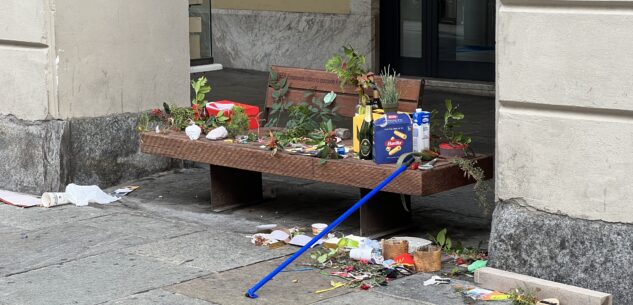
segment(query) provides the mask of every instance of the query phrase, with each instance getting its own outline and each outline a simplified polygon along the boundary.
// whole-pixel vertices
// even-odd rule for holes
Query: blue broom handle
[[[411,159],[400,167],[371,191],[364,196],[360,200],[334,221],[320,233],[312,239],[294,254],[247,291],[246,296],[251,298],[255,298],[259,297],[254,293],[258,290],[291,263],[309,249],[317,242],[343,221],[356,211],[377,193],[400,174],[408,168],[412,160]]]

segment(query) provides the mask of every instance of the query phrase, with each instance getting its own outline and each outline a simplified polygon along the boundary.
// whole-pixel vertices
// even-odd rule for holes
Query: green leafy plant
[[[349,84],[355,86],[359,86],[358,77],[366,73],[365,67],[366,61],[365,56],[360,54],[351,46],[343,46],[343,55],[337,54],[328,59],[325,65],[326,71],[334,73],[337,75],[342,89]]]
[[[535,305],[539,300],[537,297],[537,291],[535,290],[519,288],[514,288],[509,294],[513,305]]]
[[[445,102],[446,110],[443,117],[443,124],[441,129],[441,133],[445,141],[452,146],[460,145],[464,145],[466,146],[471,143],[472,139],[457,130],[461,126],[460,121],[464,118],[464,114],[458,111],[459,105],[453,106],[451,99],[446,99]]]
[[[460,241],[456,241],[453,246],[453,251],[456,256],[462,258],[465,262],[469,262],[483,259],[483,260],[487,259],[487,254],[482,249],[483,241],[479,241],[477,247],[464,247]]]
[[[317,146],[317,157],[321,159],[321,164],[325,163],[325,160],[330,159],[340,159],[337,150],[337,142],[336,135],[334,129],[335,128],[331,120],[326,121],[321,123],[319,132],[314,134],[311,136],[314,141],[312,143]]]
[[[224,110],[220,110],[215,116],[209,116],[205,122],[205,132],[209,131],[208,130],[216,128],[220,126],[225,126],[228,122],[230,119],[229,117],[224,115]]]
[[[193,122],[195,117],[193,109],[189,107],[177,107],[173,105],[169,109],[168,116],[170,116],[173,128],[179,130],[183,130],[189,125],[192,120]]]
[[[315,120],[316,114],[307,103],[302,103],[293,105],[288,108],[288,120],[286,124],[286,133],[289,137],[296,138],[301,138],[306,137],[312,132],[319,127],[319,123]]]
[[[490,213],[491,206],[487,198],[488,193],[492,191],[490,184],[485,181],[485,174],[482,168],[476,166],[476,160],[461,158],[452,158],[447,161],[453,164],[457,165],[464,173],[465,177],[474,179],[475,183],[474,187],[476,198],[480,206],[484,208],[486,214]]]
[[[336,54],[329,58],[325,65],[326,71],[331,72],[336,74],[339,80],[341,88],[342,90],[347,85],[351,85],[356,86],[360,105],[359,111],[360,115],[364,113],[364,107],[368,99],[366,92],[373,82],[373,73],[366,71],[365,64],[366,63],[365,56],[360,54],[351,46],[343,46],[343,55]]]
[[[325,102],[315,97],[315,94],[307,91],[304,95],[304,101],[297,103],[288,102],[279,107],[275,108],[275,105],[281,105],[278,103],[273,104],[273,113],[278,113],[280,117],[283,110],[287,110],[288,114],[288,119],[283,131],[275,131],[274,135],[280,146],[283,147],[289,144],[303,142],[306,138],[310,138],[310,134],[319,129],[321,122],[326,122],[337,117],[337,107],[330,108]],[[312,97],[310,104],[305,100]],[[272,121],[277,122],[276,118]]]
[[[433,244],[438,246],[439,247],[446,253],[450,253],[452,250],[452,243],[451,239],[447,236],[447,230],[448,229],[444,228],[435,236],[428,234],[428,238]]]
[[[162,129],[184,130],[194,119],[194,111],[188,107],[178,107],[174,105],[170,106],[166,103],[163,103],[163,110],[156,108],[140,115],[137,122],[136,131],[141,132],[147,131],[150,127],[152,128],[157,126]]]
[[[378,86],[379,91],[382,105],[386,112],[397,112],[400,96],[399,92],[397,88],[397,80],[398,74],[388,66],[389,67],[385,67],[381,73],[381,77],[383,81],[383,86]]]
[[[459,267],[455,266],[451,269],[451,270],[449,274],[450,275],[448,276],[455,277],[460,274],[460,270]]]
[[[338,253],[338,249],[324,249],[324,251],[319,250],[315,250],[310,256],[313,260],[317,261],[320,264],[324,264]]]
[[[139,116],[137,120],[135,130],[138,132],[147,132],[151,124],[152,120],[150,116],[147,112],[142,112]]]
[[[320,122],[326,122],[336,117],[336,108],[330,108],[322,101],[313,96],[312,102],[308,103],[304,101],[297,104],[292,105],[288,107],[288,120],[286,124],[286,133],[291,137],[296,138],[307,137],[312,132],[320,127]],[[308,97],[313,94],[305,93],[304,98]]]
[[[280,78],[279,74],[271,69],[270,68],[269,75],[269,86],[273,87],[272,97],[274,101],[271,107],[268,120],[265,126],[268,127],[276,127],[279,122],[281,115],[289,106],[285,99],[285,97],[289,89],[289,85],[287,81],[287,77]]]
[[[205,98],[207,93],[211,92],[211,87],[207,83],[207,78],[204,76],[202,76],[196,80],[191,82],[191,85],[193,89],[195,94],[194,98],[191,103],[192,105],[196,105],[197,109],[202,109],[206,106],[206,102]]]
[[[232,114],[230,120],[228,120],[228,124],[225,126],[230,136],[244,135],[248,132],[249,124],[249,119],[245,112],[243,108],[239,106],[234,106],[231,110]]]

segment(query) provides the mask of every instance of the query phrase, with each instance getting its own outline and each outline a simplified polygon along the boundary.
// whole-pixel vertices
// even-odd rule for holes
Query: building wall
[[[138,150],[139,140],[134,128],[138,112],[158,106],[165,102],[182,105],[189,104],[188,0],[159,1],[141,0],[132,1],[116,0],[87,1],[79,0],[40,0],[34,1],[4,0],[0,3],[0,124],[0,172],[11,175],[0,175],[0,188],[37,194],[46,191],[63,190],[67,183],[96,184],[104,187],[171,167],[171,160],[140,154]]]
[[[620,261],[624,257],[633,257],[633,251],[627,246],[621,252],[615,242],[622,246],[632,243],[633,221],[633,180],[629,177],[633,166],[633,78],[633,60],[629,51],[633,45],[633,1],[548,1],[500,0],[498,4],[497,35],[497,87],[496,194],[503,207],[495,213],[490,251],[492,261],[496,266],[616,294],[614,304],[633,304],[633,299],[623,288],[633,285],[633,280],[623,275],[631,274],[633,268]]]
[[[73,0],[56,0],[56,23],[55,21],[56,48],[59,59],[59,112],[53,115],[58,118],[89,117],[146,110],[166,102],[187,105],[189,95],[188,0],[159,1],[145,0],[128,1],[124,0],[93,1]]]
[[[359,0],[337,1],[336,5],[331,5],[330,1],[299,1],[288,7],[283,0],[274,0],[264,5],[248,2],[239,4],[234,1],[212,1],[213,56],[215,61],[227,67],[267,71],[270,65],[278,65],[322,69],[327,59],[336,52],[342,52],[342,45],[351,45],[367,57],[368,68],[377,69],[378,23],[378,0]]]
[[[500,199],[522,197],[531,207],[579,218],[633,223],[633,179],[628,179],[633,163],[631,156],[633,152],[633,59],[629,51],[633,44],[633,16],[630,12],[633,1],[623,1],[628,7],[613,7],[610,1],[587,1],[581,5],[560,0],[558,5],[527,5],[530,1],[502,2],[498,23],[498,143],[498,179],[497,192]]]
[[[27,1],[17,0],[2,0],[0,4],[0,59],[0,114],[11,114],[22,119],[41,120],[46,118],[48,114],[49,97],[52,89],[51,82],[52,69],[51,60],[52,50],[51,46],[54,42],[54,37],[50,30],[52,20],[51,5],[48,0]]]

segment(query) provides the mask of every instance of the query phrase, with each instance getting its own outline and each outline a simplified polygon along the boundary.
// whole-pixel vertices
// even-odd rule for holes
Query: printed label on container
[[[390,114],[385,117],[375,120],[374,125],[374,138],[373,157],[375,162],[379,164],[390,163],[396,163],[398,159],[401,155],[412,151],[413,142],[411,118],[406,114]]]
[[[360,150],[359,154],[364,157],[371,155],[372,147],[372,146],[371,142],[367,139],[363,139],[360,144]]]

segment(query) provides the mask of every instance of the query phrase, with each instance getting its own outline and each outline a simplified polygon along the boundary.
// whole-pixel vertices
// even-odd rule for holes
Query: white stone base
[[[223,66],[220,64],[208,64],[210,65],[205,65],[191,66],[190,71],[190,73],[197,73],[213,71],[218,71],[223,69]]]

